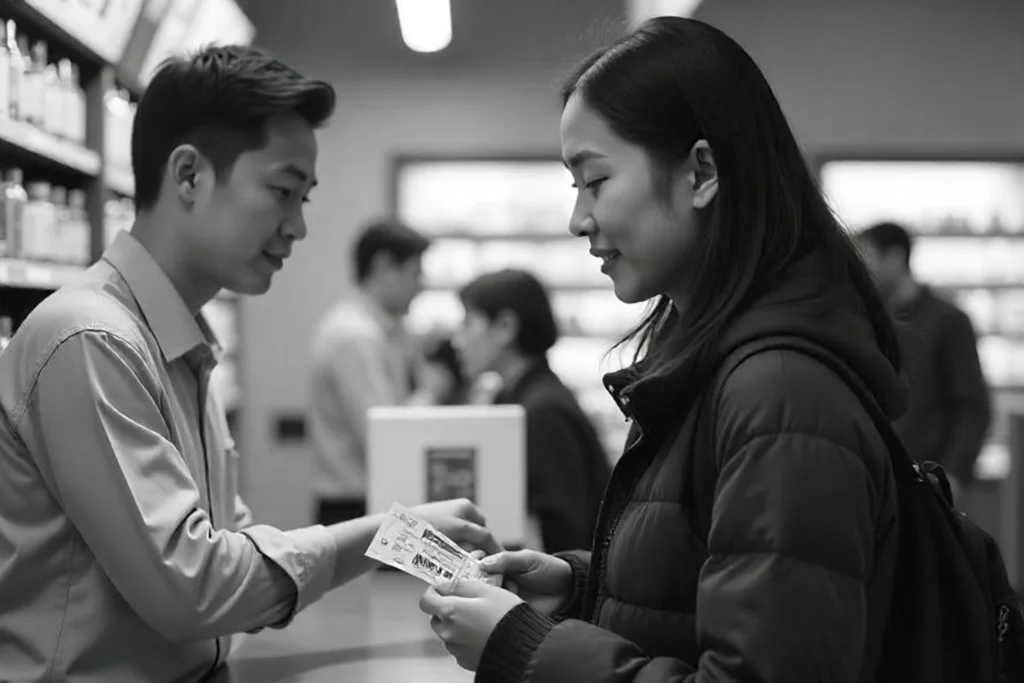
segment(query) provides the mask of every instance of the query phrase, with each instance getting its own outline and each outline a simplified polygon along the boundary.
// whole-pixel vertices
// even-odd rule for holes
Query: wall
[[[764,70],[802,143],[810,153],[847,152],[1005,153],[1013,151],[1024,154],[1024,88],[1020,87],[1020,74],[1024,72],[1024,2],[1017,0],[846,0],[704,0],[696,16],[723,29],[743,45]]]
[[[306,399],[306,354],[309,335],[319,315],[349,284],[348,248],[355,226],[388,209],[389,160],[394,153],[557,152],[557,81],[576,57],[613,34],[609,24],[623,11],[620,0],[465,0],[453,0],[456,42],[441,55],[413,55],[401,47],[392,3],[385,0],[347,0],[343,3],[293,0],[286,15],[277,0],[247,0],[262,43],[298,67],[334,82],[341,98],[335,122],[320,134],[319,188],[307,213],[311,232],[266,296],[244,301],[242,378],[246,393],[241,438],[245,461],[244,488],[258,519],[286,526],[308,523],[308,447],[276,445],[271,438],[274,415],[302,410]],[[1024,89],[1019,88],[1019,74],[1024,72],[1024,4],[1018,0],[901,0],[705,0],[697,15],[734,35],[761,64],[810,154],[832,151],[886,153],[940,151],[951,153],[1024,152]]]

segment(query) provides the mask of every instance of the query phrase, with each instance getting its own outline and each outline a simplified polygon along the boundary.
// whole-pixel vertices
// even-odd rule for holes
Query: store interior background
[[[415,54],[402,45],[393,3],[377,0],[289,0],[248,0],[242,4],[256,28],[256,42],[305,71],[335,84],[340,102],[332,124],[320,133],[319,186],[306,212],[310,231],[266,296],[243,299],[241,306],[241,357],[242,409],[238,436],[244,458],[243,489],[259,520],[288,527],[310,523],[310,445],[303,439],[278,439],[278,421],[303,415],[307,398],[308,339],[319,316],[352,286],[349,251],[354,233],[365,220],[391,212],[392,161],[396,155],[558,155],[558,83],[576,59],[615,36],[625,20],[624,0],[452,0],[454,38],[449,48],[437,54]],[[1024,157],[1024,37],[1024,3],[1019,0],[907,0],[704,0],[694,14],[733,35],[763,68],[810,160],[829,155]]]

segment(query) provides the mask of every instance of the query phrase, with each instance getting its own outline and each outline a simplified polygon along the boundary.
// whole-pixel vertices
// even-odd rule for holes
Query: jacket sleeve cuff
[[[282,628],[288,625],[294,617],[306,607],[319,599],[330,589],[335,567],[337,553],[333,537],[323,526],[319,525],[288,531],[282,531],[265,525],[257,525],[246,528],[241,532],[249,538],[261,553],[279,567],[294,582],[296,597],[293,610],[286,620],[278,624],[274,624],[272,628]]]
[[[590,569],[590,553],[581,551],[568,551],[554,554],[555,556],[568,562],[572,570],[573,576],[573,586],[570,600],[551,617],[556,621],[561,621],[572,618],[580,618]]]
[[[506,614],[492,632],[485,645],[475,679],[476,683],[519,683],[523,681],[528,667],[537,649],[555,625],[553,620],[541,614],[525,603],[521,603]]]

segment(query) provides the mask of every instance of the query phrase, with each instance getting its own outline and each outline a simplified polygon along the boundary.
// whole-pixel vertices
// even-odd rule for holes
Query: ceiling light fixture
[[[692,17],[702,0],[627,0],[627,17],[631,26],[636,26],[648,19],[658,16],[664,16],[669,15],[687,17]]]
[[[450,44],[452,37],[452,29],[450,0],[396,0],[397,10],[402,38],[407,47],[413,51],[427,53],[440,51]]]

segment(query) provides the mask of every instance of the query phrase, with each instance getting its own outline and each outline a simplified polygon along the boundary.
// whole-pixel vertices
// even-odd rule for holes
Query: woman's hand
[[[496,626],[506,614],[524,600],[507,590],[490,585],[482,581],[464,580],[453,586],[429,587],[419,602],[420,609],[431,616],[431,626],[461,667],[471,671],[476,670],[487,641]]]
[[[539,612],[551,616],[565,605],[572,597],[573,585],[573,573],[569,563],[557,557],[531,550],[504,551],[480,560],[480,568],[489,574],[503,574],[505,578],[505,587],[519,596]]]

